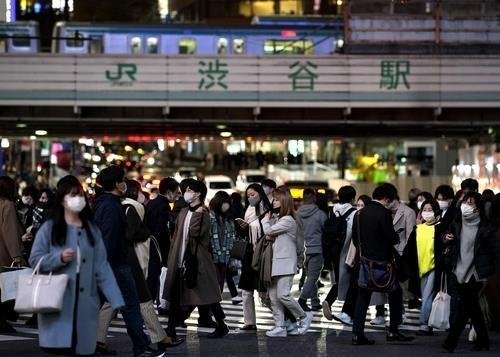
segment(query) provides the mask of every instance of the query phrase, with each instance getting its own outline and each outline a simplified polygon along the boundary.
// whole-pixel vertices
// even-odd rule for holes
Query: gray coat
[[[394,229],[396,232],[401,229],[400,233],[398,233],[399,237],[399,243],[395,247],[399,254],[402,255],[403,251],[414,228],[416,224],[416,218],[415,211],[403,203],[400,204],[393,218]]]
[[[351,277],[351,269],[345,262],[349,248],[352,238],[352,227],[354,218],[357,211],[353,211],[346,219],[347,225],[346,238],[343,246],[341,251],[339,263],[339,277],[336,277],[338,285],[338,300],[344,301],[346,298],[350,283]],[[347,211],[353,207],[352,205],[347,203],[348,204],[338,204],[334,206],[334,212],[338,212],[339,215],[344,215]]]
[[[60,313],[38,314],[39,340],[41,347],[56,348],[70,348],[72,344],[73,325],[75,300],[78,293],[78,303],[76,321],[76,334],[77,338],[76,349],[76,354],[90,354],[94,353],[96,342],[96,335],[100,305],[98,289],[103,293],[115,310],[125,304],[107,259],[106,252],[99,229],[91,224],[91,232],[96,244],[92,247],[87,239],[85,230],[69,225],[68,226],[65,246],[52,245],[51,236],[53,221],[51,220],[43,224],[37,233],[29,260],[31,265],[35,266],[43,256],[40,272],[47,273],[52,270],[54,274],[68,274],[69,278],[63,301],[63,309]],[[79,291],[76,291],[77,285],[77,270],[76,253],[73,261],[69,263],[62,262],[61,254],[64,249],[71,248],[76,252],[78,246],[80,250],[80,256]]]
[[[273,245],[272,276],[295,275],[297,271],[297,240],[296,236],[297,230],[297,224],[294,218],[288,215],[277,220],[271,219],[271,221],[266,214],[266,216],[262,221],[264,233],[271,236],[276,236]]]
[[[180,305],[193,306],[208,305],[222,300],[216,272],[211,253],[209,251],[211,245],[209,232],[210,228],[210,218],[208,210],[204,208],[202,213],[198,212],[193,212],[189,225],[189,237],[191,252],[194,254],[196,250],[196,242],[200,243],[197,252],[198,268],[197,285],[192,289],[187,288],[183,280],[181,281],[180,300]],[[188,212],[188,208],[183,208],[180,212],[176,222],[176,229],[173,235],[169,253],[167,274],[165,282],[163,296],[166,300],[171,301],[174,287],[174,279],[178,269],[180,251],[182,247],[184,223],[186,216]]]
[[[324,226],[327,216],[316,204],[305,204],[300,206],[297,213],[302,219],[304,224],[304,239],[306,251],[306,254],[322,254],[322,237],[324,229]]]

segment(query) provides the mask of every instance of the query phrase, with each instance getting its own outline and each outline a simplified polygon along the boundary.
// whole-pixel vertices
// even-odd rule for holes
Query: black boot
[[[407,336],[403,334],[398,330],[395,331],[389,331],[386,336],[386,340],[389,342],[397,341],[398,342],[409,342],[414,340],[416,338],[412,336]]]
[[[207,337],[212,339],[217,338],[221,338],[228,334],[229,332],[229,330],[226,324],[224,323],[220,323],[213,332],[207,335]]]
[[[364,334],[354,334],[353,338],[352,339],[352,345],[371,345],[375,344],[375,341],[373,340],[368,339]]]
[[[13,326],[6,321],[7,320],[0,319],[0,333],[15,333],[16,331]]]

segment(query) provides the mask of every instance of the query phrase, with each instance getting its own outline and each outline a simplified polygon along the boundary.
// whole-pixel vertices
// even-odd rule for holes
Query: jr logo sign
[[[110,70],[106,70],[105,75],[106,75],[106,79],[112,83],[112,85],[119,86],[131,86],[136,81],[137,65],[133,64],[119,63],[116,72],[111,72]]]

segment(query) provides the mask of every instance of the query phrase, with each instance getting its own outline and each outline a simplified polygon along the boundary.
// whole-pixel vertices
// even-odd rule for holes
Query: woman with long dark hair
[[[90,221],[91,213],[82,186],[74,176],[66,176],[58,182],[52,217],[41,226],[35,238],[30,258],[31,267],[40,263],[40,269],[42,273],[66,274],[70,277],[65,291],[62,312],[55,314],[38,314],[39,342],[42,349],[48,353],[78,355],[91,355],[95,352],[97,323],[100,304],[98,290],[102,292],[115,309],[123,306],[124,302],[112,271],[107,260],[105,247],[99,229]]]
[[[226,277],[226,271],[230,258],[230,254],[235,236],[235,230],[233,221],[230,216],[231,200],[229,194],[224,191],[218,191],[210,201],[209,205],[210,211],[210,236],[212,257],[216,268],[218,282],[222,293]]]
[[[248,241],[247,250],[242,261],[242,269],[239,286],[242,291],[244,322],[244,326],[239,329],[243,331],[257,331],[254,297],[254,290],[258,288],[258,273],[253,270],[252,266],[252,262],[254,247],[257,241],[263,234],[262,225],[261,221],[266,213],[272,210],[272,206],[267,197],[261,185],[256,183],[248,185],[245,194],[245,199],[246,209],[244,219],[237,221],[241,228],[248,229]]]
[[[477,351],[489,349],[489,340],[487,327],[479,303],[479,295],[488,277],[495,273],[495,264],[499,264],[500,256],[499,247],[495,237],[495,227],[488,222],[485,216],[484,205],[480,193],[469,191],[464,196],[460,207],[461,213],[460,219],[453,223],[450,232],[444,235],[445,243],[449,252],[449,260],[451,264],[451,271],[456,278],[459,305],[455,319],[451,322],[450,331],[442,347],[449,352],[453,352],[469,318],[477,334],[477,338],[473,350]]]

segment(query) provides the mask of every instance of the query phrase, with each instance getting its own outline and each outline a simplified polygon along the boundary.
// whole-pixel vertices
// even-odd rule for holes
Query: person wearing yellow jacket
[[[435,239],[439,239],[440,210],[439,205],[435,199],[429,199],[423,202],[420,212],[422,222],[415,227],[419,277],[421,282],[421,290],[422,304],[420,312],[419,325],[420,325],[416,335],[425,336],[433,335],[432,328],[427,325],[432,307],[434,292],[435,264],[435,254],[434,250],[435,244]]]

